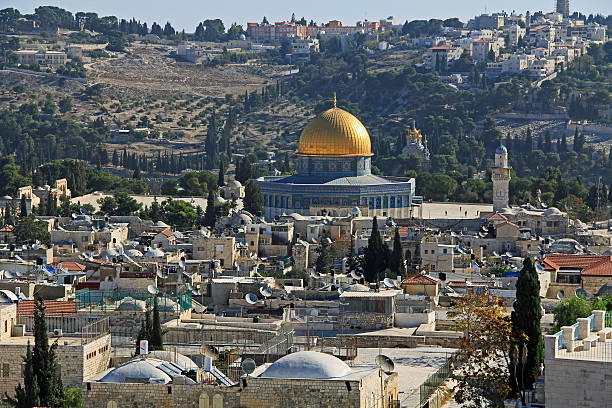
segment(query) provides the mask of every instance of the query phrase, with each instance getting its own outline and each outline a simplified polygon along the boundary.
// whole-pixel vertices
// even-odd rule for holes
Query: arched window
[[[215,394],[213,398],[213,407],[211,408],[223,408],[223,396],[220,394]]]
[[[118,408],[118,404],[114,400],[110,400],[110,402],[109,400],[106,406],[106,408]]]
[[[198,408],[209,408],[209,397],[207,393],[201,393],[199,397],[199,403]]]

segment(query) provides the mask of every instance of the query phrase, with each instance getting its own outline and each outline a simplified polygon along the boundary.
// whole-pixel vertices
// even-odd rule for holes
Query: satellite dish
[[[88,213],[87,209],[81,207],[80,209],[80,213],[83,215],[87,214]]]
[[[258,296],[253,293],[248,293],[245,297],[246,302],[252,305],[256,304],[258,301]]]
[[[183,269],[185,269],[185,260],[184,262],[183,258],[181,258],[178,263],[180,268]]]
[[[313,271],[310,272],[310,276],[317,279],[321,277],[321,275],[317,272],[313,270]]]
[[[147,287],[147,291],[151,294],[155,295],[159,293],[159,289],[154,285],[150,285]]]
[[[391,373],[394,369],[394,363],[388,356],[384,355],[380,354],[382,355],[377,355],[375,359],[376,364],[386,373]]]
[[[341,294],[346,290],[341,287],[337,287],[339,288],[337,290],[339,294]]]
[[[250,358],[246,358],[248,359],[243,360],[241,366],[242,369],[244,373],[248,375],[253,373],[256,367],[256,364],[254,360]]]
[[[157,277],[161,279],[165,278],[164,277],[163,273],[161,271],[157,271]]]
[[[576,290],[576,295],[583,297],[590,300],[591,294],[584,289],[582,288],[580,288]]]
[[[559,291],[561,292],[558,292],[557,297],[558,300],[562,300],[564,298],[564,294],[563,291]]]
[[[383,284],[386,288],[393,289],[397,289],[396,283],[397,282],[390,278],[386,278],[383,280]]]
[[[351,274],[350,274],[353,279],[358,280],[362,278],[362,276],[358,273],[356,271],[352,271]]]
[[[269,287],[265,286],[264,287],[260,287],[259,292],[260,292],[262,296],[266,297],[266,298],[271,296],[272,295],[272,291]]]
[[[189,291],[193,291],[193,288],[191,284],[190,283],[186,283],[186,289]]]

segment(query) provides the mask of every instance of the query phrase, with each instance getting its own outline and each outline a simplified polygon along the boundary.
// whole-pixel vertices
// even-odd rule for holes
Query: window
[[[8,363],[3,363],[2,366],[2,376],[5,377],[9,377],[10,373],[10,367]]]
[[[424,254],[428,254],[428,250],[426,248],[424,251]]]
[[[106,408],[118,408],[118,404],[115,401],[111,400],[107,402]]]
[[[4,321],[5,325],[4,325],[5,327],[5,333],[8,332],[8,320],[6,320]]]
[[[82,238],[81,236],[81,241],[84,242],[88,242],[88,238],[87,236],[83,236]]]
[[[199,403],[198,407],[201,408],[209,408],[209,398],[208,394],[204,393],[201,393],[199,397]]]
[[[197,251],[199,252],[203,252],[204,251],[204,247],[197,247]]]
[[[447,254],[448,253],[448,249],[446,248],[443,249],[443,254]]]

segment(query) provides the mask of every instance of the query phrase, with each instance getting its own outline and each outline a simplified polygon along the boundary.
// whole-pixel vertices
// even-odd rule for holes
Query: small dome
[[[297,154],[305,156],[330,156],[341,157],[364,156],[372,156],[370,136],[362,123],[353,115],[341,109],[334,107],[322,113],[309,122],[303,131],[300,137],[298,150]]]
[[[241,188],[242,186],[242,184],[237,180],[232,180],[227,183],[227,187],[232,188]]]
[[[2,197],[4,200],[12,200],[12,197],[8,195],[6,195]]]
[[[146,308],[146,302],[142,300],[137,300],[130,297],[124,297],[119,303],[117,310],[124,311],[134,311],[145,312]]]
[[[159,248],[151,248],[145,253],[145,257],[155,258],[156,257],[161,257],[165,256],[165,254],[163,250]]]
[[[345,291],[350,292],[369,292],[370,290],[367,286],[357,283],[356,283],[348,286],[345,290]]]
[[[269,366],[259,377],[266,378],[282,378],[305,379],[326,379],[343,377],[349,373],[351,369],[346,363],[334,356],[316,351],[301,351],[284,356]]]
[[[362,215],[362,213],[359,207],[354,207],[351,211],[352,215],[356,216],[358,217]]]
[[[135,382],[136,379],[161,379],[164,384],[170,383],[173,379],[158,367],[165,361],[149,358],[143,358],[130,361],[115,368],[105,375],[99,382],[118,383],[124,383],[128,380]]]
[[[543,212],[543,215],[546,216],[556,215],[560,215],[562,214],[560,210],[555,207],[551,207],[549,208]]]
[[[153,224],[153,226],[163,228],[169,228],[169,225],[160,220]]]
[[[495,152],[497,154],[506,154],[508,153],[507,148],[503,145],[499,145],[501,146],[498,146]]]
[[[141,251],[132,248],[127,250],[126,253],[129,257],[136,258],[143,257],[143,253]]]

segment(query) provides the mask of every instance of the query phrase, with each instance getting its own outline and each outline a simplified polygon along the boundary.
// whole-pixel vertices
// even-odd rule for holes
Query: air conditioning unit
[[[64,334],[63,333],[62,329],[54,329],[53,331],[53,335],[56,337],[60,337]]]

